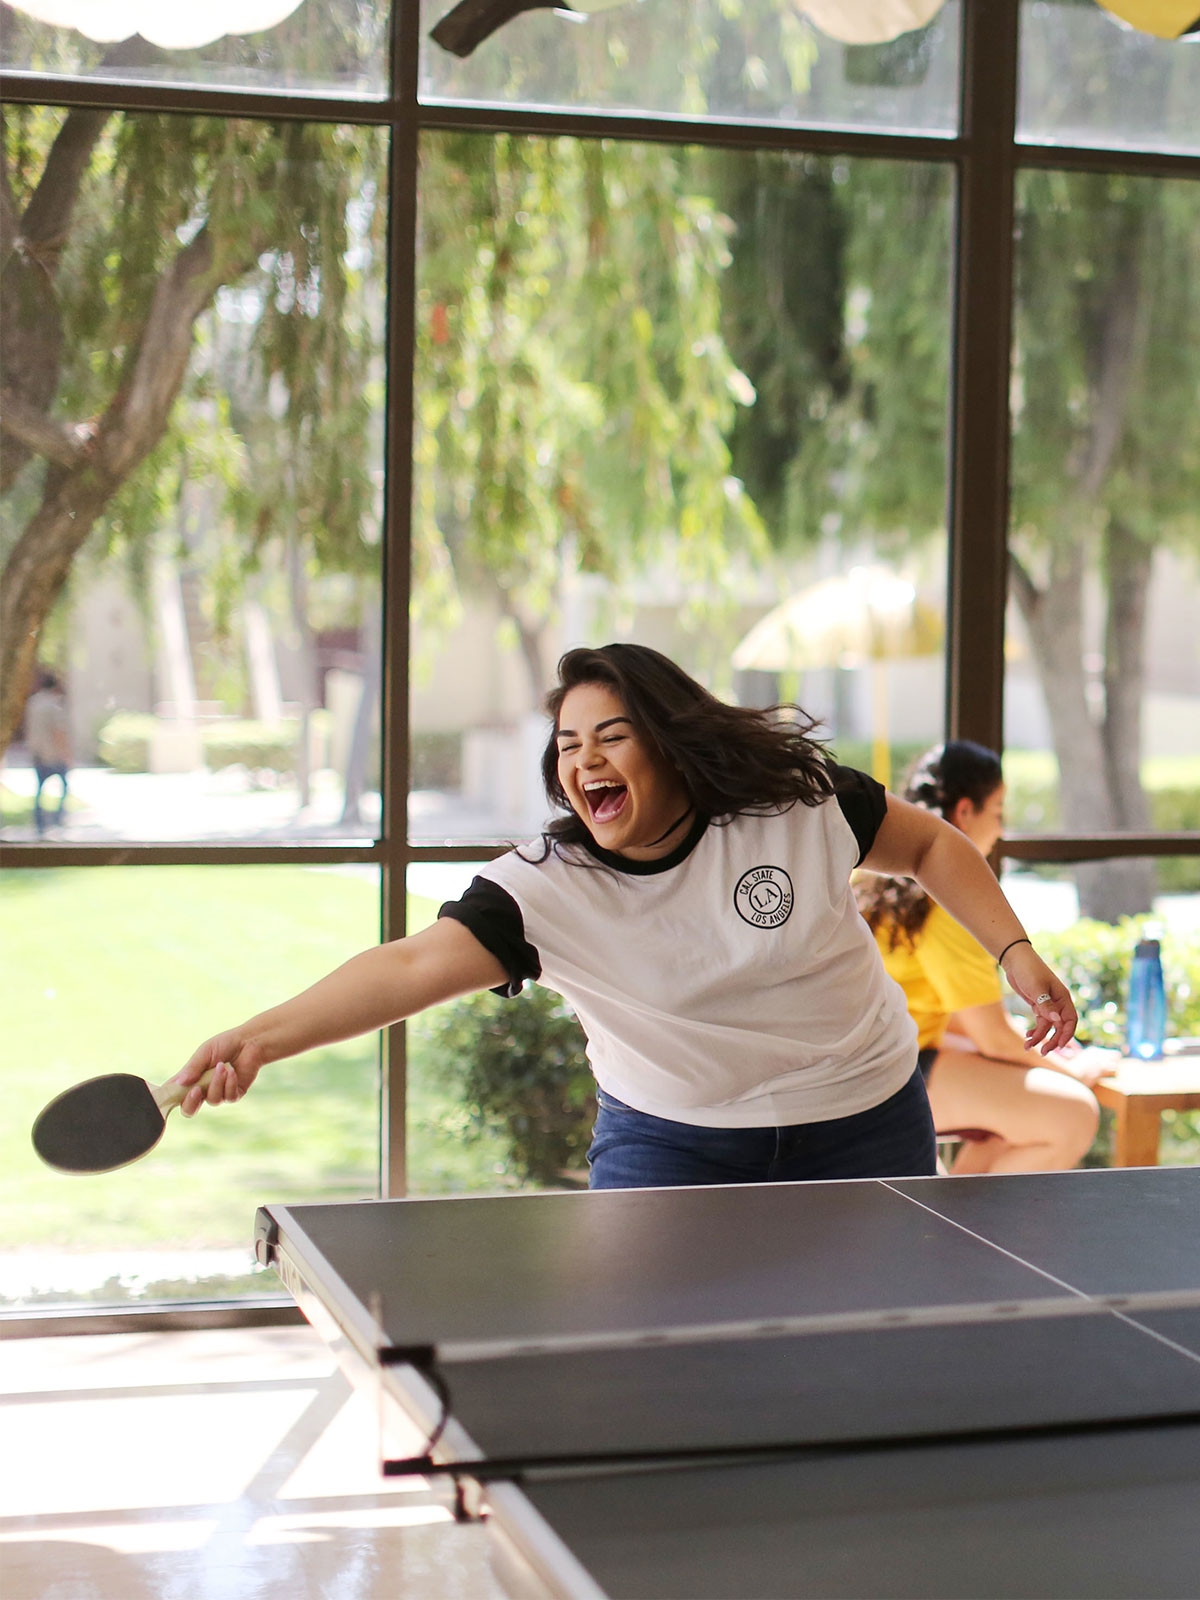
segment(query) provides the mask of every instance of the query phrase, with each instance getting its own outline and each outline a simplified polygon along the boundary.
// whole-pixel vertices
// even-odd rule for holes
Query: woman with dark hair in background
[[[1090,1147],[1098,1126],[1099,1108],[1088,1086],[1099,1078],[1109,1057],[1071,1045],[1044,1054],[1044,1061],[1031,1064],[1021,1033],[1004,1009],[999,973],[991,955],[912,878],[871,877],[856,886],[861,910],[877,939],[887,971],[904,990],[909,1012],[917,1025],[920,1058],[937,1130],[971,1129],[984,1136],[963,1141],[952,1166],[954,1175],[1073,1168]],[[904,791],[906,800],[942,817],[969,838],[986,857],[1003,832],[1004,788],[1000,758],[991,750],[967,741],[952,741],[927,751],[915,766]]]
[[[537,841],[492,860],[430,929],[358,955],[308,991],[201,1045],[182,1072],[185,1114],[244,1095],[265,1063],[389,1023],[454,996],[488,987],[515,997],[526,981],[539,981],[567,998],[583,1024],[600,1106],[589,1158],[593,1188],[933,1174],[934,1130],[917,1061],[916,1031],[856,905],[850,881],[855,868],[916,875],[997,959],[1035,1013],[1029,1046],[1061,1047],[1072,1035],[1076,1016],[1067,989],[1035,953],[985,861],[965,835],[928,810],[896,799],[872,779],[831,762],[794,706],[757,711],[720,702],[663,655],[637,644],[568,651],[546,705],[553,724],[542,763],[548,796],[560,812]]]

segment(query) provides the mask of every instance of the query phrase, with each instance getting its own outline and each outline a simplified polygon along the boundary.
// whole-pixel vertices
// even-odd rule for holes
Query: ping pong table
[[[446,1474],[462,1515],[487,1515],[504,1583],[514,1595],[689,1600],[791,1596],[1193,1596],[1200,1591],[1200,1169],[1171,1168],[952,1179],[942,1178],[266,1206],[257,1213],[256,1244],[355,1380],[370,1385],[409,1431],[402,1453],[384,1462],[391,1473]]]

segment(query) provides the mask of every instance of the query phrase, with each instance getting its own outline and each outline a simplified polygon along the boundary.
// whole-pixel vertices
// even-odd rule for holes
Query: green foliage
[[[898,793],[902,791],[908,772],[919,756],[929,748],[928,742],[908,742],[893,743],[889,746],[892,777],[890,787],[893,792]],[[840,764],[870,773],[872,769],[873,746],[870,740],[858,740],[838,737],[830,746],[830,752]]]
[[[0,826],[6,829],[13,828],[21,828],[32,825],[33,819],[32,796],[18,795],[4,784],[0,782]],[[70,808],[70,796],[68,796],[68,811]]]
[[[213,771],[240,765],[254,772],[265,771],[291,775],[296,769],[298,725],[295,721],[280,724],[269,724],[251,720],[231,720],[203,727],[201,735],[205,766]]]
[[[96,743],[98,757],[101,763],[120,773],[142,773],[150,770],[150,745],[157,719],[150,713],[117,712],[107,720],[98,731]]]
[[[734,466],[763,515],[774,543],[785,548],[832,531],[887,544],[893,537],[909,556],[915,539],[944,526],[950,328],[949,301],[952,195],[945,171],[935,166],[821,158],[808,154],[713,151],[694,157],[697,172],[733,221],[732,263],[722,286],[722,329],[732,356],[753,384],[755,404],[735,417],[732,439]],[[907,252],[905,273],[893,270],[898,240]]]
[[[476,995],[430,1012],[409,1025],[414,1049],[431,1055],[443,1080],[453,1086],[469,1114],[461,1133],[468,1141],[499,1132],[507,1147],[510,1163],[524,1181],[561,1186],[583,1167],[595,1113],[594,1082],[587,1063],[583,1031],[565,1001],[548,990],[534,984],[518,1000],[504,1001],[491,994]]]
[[[1144,917],[1127,917],[1115,925],[1084,918],[1065,930],[1038,933],[1037,950],[1070,988],[1080,1015],[1080,1035],[1088,1042],[1121,1048],[1125,1041],[1127,992],[1133,949],[1149,920]],[[1163,938],[1162,955],[1168,999],[1168,1033],[1178,1037],[1200,1037],[1200,932],[1190,935],[1174,935]]]
[[[1027,170],[1017,188],[1017,304],[1014,384],[1013,519],[1022,552],[1032,557],[1054,541],[1077,541],[1114,517],[1141,537],[1156,542],[1185,537],[1194,543],[1199,527],[1195,487],[1200,469],[1200,424],[1195,413],[1195,344],[1182,334],[1200,319],[1200,231],[1194,185],[1119,174]],[[1129,338],[1132,355],[1116,389],[1104,362],[1110,342]],[[1136,310],[1137,326],[1122,320]]]
[[[63,143],[72,140],[81,172],[78,195],[53,246],[53,294],[36,292],[16,273],[4,316],[17,328],[6,381],[60,423],[120,439],[131,391],[156,384],[145,368],[167,373],[173,361],[153,310],[170,293],[189,322],[193,348],[179,391],[166,393],[157,434],[124,451],[92,528],[92,549],[143,571],[147,545],[174,539],[182,556],[203,546],[203,565],[215,576],[216,605],[260,567],[265,548],[300,541],[315,572],[379,573],[386,140],[379,129],[316,123],[112,113],[89,122],[18,105],[4,111],[5,152],[19,208],[29,204],[47,170],[63,172]],[[5,557],[57,478],[32,457],[12,485]],[[184,304],[177,286],[194,281],[196,297]],[[38,632],[45,618],[30,615],[26,626]]]
[[[1065,930],[1037,933],[1037,949],[1071,989],[1080,1017],[1078,1033],[1082,1041],[1122,1050],[1126,1042],[1127,996],[1133,949],[1149,920],[1144,917],[1129,917],[1116,924],[1083,918]],[[1168,1003],[1168,1035],[1177,1038],[1200,1039],[1200,930],[1187,934],[1168,934],[1162,940],[1162,956]],[[1167,1165],[1200,1163],[1200,1117],[1196,1113],[1166,1112],[1161,1119],[1160,1160]],[[1101,1129],[1083,1165],[1092,1167],[1112,1164],[1113,1116],[1107,1109],[1102,1115]]]
[[[669,552],[698,611],[719,603],[730,548],[762,552],[758,514],[732,473],[727,437],[736,409],[753,397],[730,357],[720,328],[720,280],[729,263],[728,222],[677,153],[664,146],[438,133],[423,143],[421,262],[417,306],[415,559],[421,619],[451,620],[460,595],[489,594],[528,635],[536,635],[557,605],[563,545],[572,546],[579,570],[624,581]]]
[[[205,767],[212,771],[239,765],[251,770],[290,774],[295,773],[298,723],[268,724],[248,719],[229,719],[201,726],[200,735]],[[141,773],[151,770],[151,745],[159,720],[152,713],[115,713],[102,726],[97,736],[98,755],[103,763],[119,773]]]

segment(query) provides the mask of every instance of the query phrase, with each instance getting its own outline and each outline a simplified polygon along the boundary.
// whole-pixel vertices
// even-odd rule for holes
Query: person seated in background
[[[938,1133],[970,1129],[951,1166],[952,1175],[1028,1172],[1072,1168],[1086,1154],[1098,1129],[1099,1109],[1090,1087],[1108,1067],[1109,1054],[1071,1045],[1034,1058],[1026,1049],[1024,1032],[1003,1008],[1000,970],[992,956],[911,878],[864,876],[855,884],[859,907],[877,939],[887,972],[901,987],[918,1030],[919,1059]],[[928,750],[913,767],[903,798],[945,818],[988,856],[1003,833],[1004,788],[1000,758],[991,750],[967,741],[951,741]]]

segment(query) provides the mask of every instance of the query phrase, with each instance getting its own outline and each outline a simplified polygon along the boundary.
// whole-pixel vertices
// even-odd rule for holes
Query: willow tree
[[[232,537],[221,569],[237,583],[271,544],[299,543],[318,571],[377,571],[384,283],[383,143],[377,132],[334,125],[11,109],[5,112],[3,334],[6,529],[0,583],[0,745],[9,741],[20,716],[42,629],[83,549],[135,552],[163,523],[165,509],[190,475],[209,473]],[[583,570],[625,575],[672,549],[696,580],[716,575],[727,536],[753,541],[758,522],[730,475],[726,438],[743,384],[721,342],[719,279],[729,257],[723,219],[668,150],[593,142],[436,135],[424,143],[416,385],[417,589],[421,606],[487,592],[515,623],[529,665],[531,699],[545,682],[539,639],[556,606],[555,577],[565,541]]]
[[[729,262],[728,219],[692,180],[687,162],[667,147],[588,141],[437,134],[424,143],[418,309],[416,552],[419,602],[431,607],[449,579],[454,595],[486,595],[516,630],[534,698],[546,683],[545,627],[556,616],[564,555],[582,572],[607,578],[617,589],[664,558],[689,583],[696,613],[720,607],[731,551],[762,550],[760,521],[732,471],[728,439],[737,409],[754,398],[721,337],[721,283]]]
[[[375,179],[375,146],[360,130],[299,123],[146,116],[9,107],[4,111],[3,180],[0,184],[3,407],[5,520],[0,578],[0,749],[8,744],[19,721],[43,629],[84,547],[134,549],[163,526],[165,504],[191,473],[213,463],[194,439],[197,411],[227,408],[210,360],[196,357],[200,335],[223,290],[245,288],[257,309],[247,325],[246,351],[284,391],[279,446],[293,461],[293,503],[307,506],[319,549],[332,560],[353,561],[370,497],[368,432],[361,423],[370,341],[340,314],[348,279],[357,270],[349,244],[354,208]],[[243,474],[240,507],[244,547],[251,553],[280,516],[279,485],[269,472],[257,484]],[[234,495],[237,472],[223,486]]]
[[[1156,549],[1200,545],[1200,184],[1119,176],[1036,172],[1024,175],[1019,188],[1018,283],[1014,373],[1013,534],[1010,546],[1010,583],[1028,631],[1058,758],[1063,821],[1071,832],[1147,831],[1151,822],[1141,778],[1148,590]],[[1149,862],[1119,861],[1080,870],[1081,899],[1097,915],[1148,909],[1152,884]],[[1084,608],[1089,582],[1098,582],[1103,613],[1098,694],[1090,693]]]
[[[1149,814],[1141,777],[1148,590],[1156,549],[1198,550],[1200,539],[1200,185],[1187,181],[1030,171],[1018,183],[1013,368],[1012,524],[1009,545],[1010,588],[1028,631],[1057,759],[1062,826],[1075,833],[1149,829]],[[909,555],[945,530],[951,195],[943,168],[869,160],[839,163],[770,155],[749,170],[744,160],[719,156],[714,184],[736,226],[725,307],[727,340],[759,397],[734,434],[734,461],[778,543],[797,546],[830,529]],[[1108,918],[1148,909],[1154,881],[1146,862],[1112,862],[1077,870],[1084,912]],[[1086,629],[1093,590],[1102,612],[1098,653]]]

